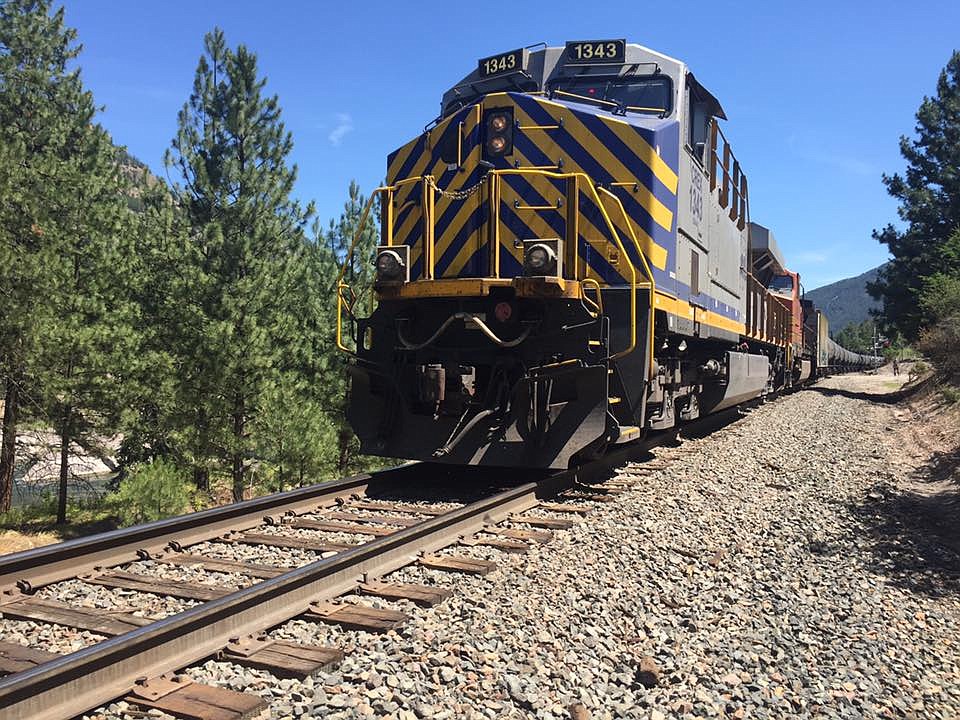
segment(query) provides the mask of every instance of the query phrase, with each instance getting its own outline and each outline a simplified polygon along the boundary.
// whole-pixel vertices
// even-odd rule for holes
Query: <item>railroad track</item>
[[[393,629],[409,619],[403,612],[336,600],[347,593],[432,605],[450,594],[442,587],[390,582],[383,577],[411,563],[442,571],[486,574],[496,563],[467,555],[458,547],[483,546],[506,552],[524,552],[531,543],[548,542],[553,531],[568,527],[595,502],[612,499],[615,489],[586,485],[644,448],[629,448],[576,471],[540,475],[531,482],[518,483],[519,473],[502,473],[498,487],[492,489],[480,469],[413,464],[0,557],[0,614],[6,619],[55,624],[104,636],[103,641],[67,655],[0,641],[0,718],[70,718],[121,697],[140,706],[198,718],[240,718],[257,714],[265,704],[256,696],[193,683],[174,672],[213,656],[287,677],[304,677],[341,660],[341,649],[269,641],[262,633],[295,617],[375,632]],[[145,618],[129,609],[99,610],[47,598],[44,592],[58,583],[79,581],[89,586],[155,595],[198,604],[159,620]],[[228,545],[320,557],[297,567],[223,557],[216,549]],[[244,578],[241,586],[155,577],[150,568],[177,568],[211,577]],[[455,496],[440,490],[459,487]]]
[[[305,677],[342,660],[341,649],[269,640],[264,632],[295,618],[373,632],[389,631],[410,620],[405,613],[341,599],[344,595],[409,601],[426,607],[442,601],[451,591],[441,586],[391,582],[385,576],[413,563],[439,571],[487,574],[496,564],[462,550],[476,545],[502,552],[523,552],[571,525],[597,503],[613,500],[624,487],[663,465],[661,459],[598,485],[608,471],[673,439],[662,434],[573,471],[553,473],[501,472],[496,487],[489,483],[489,470],[415,463],[165,520],[0,557],[0,616],[86,631],[106,638],[94,645],[61,656],[39,647],[0,642],[0,718],[69,718],[117,699],[187,717],[229,720],[257,715],[265,706],[258,696],[195,683],[175,672],[210,657],[270,672],[279,677]],[[129,609],[98,610],[44,596],[59,583],[81,581],[83,586],[171,598],[193,605],[158,620]],[[735,415],[706,418],[689,428],[700,434]],[[224,556],[223,547],[247,549],[254,560]],[[155,568],[182,570],[186,580],[155,576]],[[670,459],[684,456],[681,448],[669,451]]]

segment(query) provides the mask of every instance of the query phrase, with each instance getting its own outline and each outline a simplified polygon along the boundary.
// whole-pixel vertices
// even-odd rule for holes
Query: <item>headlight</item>
[[[376,268],[377,274],[380,279],[391,280],[396,280],[401,278],[403,274],[403,262],[399,254],[393,250],[384,250],[379,253],[376,260]]]
[[[535,246],[528,251],[526,258],[526,264],[529,269],[534,270],[540,270],[546,267],[549,260],[549,256],[546,248],[542,246]]]
[[[552,248],[547,245],[538,243],[529,247],[525,253],[524,264],[527,273],[531,275],[547,275],[556,262],[556,255]]]
[[[513,151],[514,116],[513,107],[502,107],[488,109],[484,116],[484,135],[483,139],[484,157],[488,161],[510,155]]]

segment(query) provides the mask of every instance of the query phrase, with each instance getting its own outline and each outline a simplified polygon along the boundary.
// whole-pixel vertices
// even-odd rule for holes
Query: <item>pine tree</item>
[[[356,182],[352,181],[348,190],[348,198],[338,221],[331,221],[326,233],[321,234],[318,227],[314,228],[317,244],[314,260],[317,274],[322,278],[323,290],[316,295],[326,301],[317,309],[330,329],[329,340],[320,352],[324,369],[331,378],[325,384],[324,406],[328,408],[337,423],[338,472],[345,473],[354,468],[358,443],[346,419],[349,388],[343,363],[344,357],[333,342],[336,323],[336,280],[350,248],[356,238],[353,255],[344,271],[344,280],[356,293],[353,303],[354,312],[366,316],[373,307],[372,285],[374,277],[373,254],[379,238],[378,229],[379,204],[375,205],[361,230],[360,221],[367,201]],[[356,339],[348,336],[352,326],[344,312],[343,323],[344,340],[348,346],[355,345]]]
[[[4,311],[0,319],[0,368],[5,388],[5,415],[0,467],[0,510],[9,506],[18,419],[24,409],[53,423],[62,437],[60,523],[65,520],[65,484],[71,440],[91,441],[86,431],[114,416],[105,397],[114,391],[120,374],[107,359],[123,348],[127,333],[115,334],[126,314],[112,284],[121,272],[126,254],[121,229],[127,211],[116,169],[116,151],[103,129],[93,121],[97,111],[90,93],[84,89],[79,71],[67,68],[81,50],[74,31],[65,26],[62,8],[52,14],[49,0],[9,0],[0,5],[0,192],[0,285],[4,293]],[[107,268],[118,274],[105,279],[99,275]],[[99,323],[116,311],[106,326]]]
[[[926,280],[941,270],[942,249],[960,223],[960,52],[955,52],[938,78],[936,97],[925,97],[916,115],[916,139],[900,138],[900,151],[907,164],[906,175],[883,176],[888,192],[900,202],[898,213],[908,227],[902,232],[890,225],[874,233],[874,237],[889,248],[894,259],[881,270],[879,279],[868,288],[874,296],[883,299],[883,315],[887,323],[896,328],[909,340],[916,339],[921,328],[932,320],[924,312],[921,296]]]
[[[188,302],[196,311],[195,328],[178,350],[188,380],[179,396],[193,414],[195,476],[202,478],[212,457],[228,463],[234,499],[242,499],[256,447],[256,423],[264,391],[290,361],[288,347],[298,345],[297,292],[302,273],[303,229],[314,210],[291,199],[297,169],[287,164],[293,143],[281,120],[278,98],[264,95],[265,80],[259,77],[255,55],[242,45],[233,51],[227,48],[222,31],[216,29],[205,37],[205,52],[198,64],[192,94],[180,113],[178,131],[165,162],[178,172],[184,185],[177,190],[190,222],[190,239],[199,254],[196,283]]]

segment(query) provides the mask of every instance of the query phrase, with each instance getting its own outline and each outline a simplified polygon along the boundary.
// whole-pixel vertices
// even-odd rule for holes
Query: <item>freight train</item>
[[[803,298],[799,275],[789,270],[770,230],[751,221],[747,177],[719,125],[726,117],[720,103],[684,63],[620,38],[531,46],[489,56],[442,97],[440,116],[387,158],[387,184],[372,195],[380,214],[380,242],[375,254],[374,308],[364,313],[360,294],[343,271],[337,286],[337,345],[350,354],[351,388],[348,415],[364,453],[458,464],[562,468],[597,457],[610,447],[832,373],[874,366],[876,359],[844,351],[829,338],[825,316]]]

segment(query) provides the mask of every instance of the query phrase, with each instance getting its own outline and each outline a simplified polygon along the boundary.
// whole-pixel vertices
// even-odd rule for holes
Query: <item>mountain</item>
[[[867,283],[876,280],[878,272],[884,266],[879,266],[860,275],[835,282],[806,292],[806,298],[810,300],[828,316],[831,332],[836,332],[852,323],[860,323],[871,318],[870,309],[879,309],[880,303],[868,294],[866,288]]]

